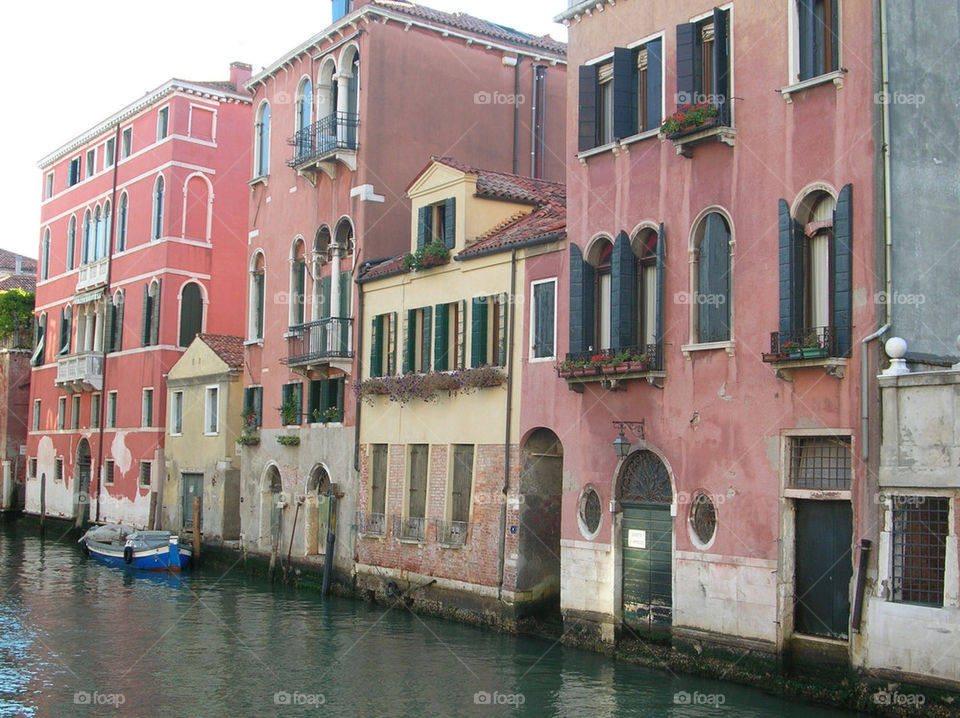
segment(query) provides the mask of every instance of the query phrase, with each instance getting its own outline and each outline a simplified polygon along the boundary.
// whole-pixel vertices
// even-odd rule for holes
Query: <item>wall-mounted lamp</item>
[[[629,430],[637,439],[644,440],[644,420],[638,421],[613,421],[612,424],[620,430],[617,437],[613,442],[613,446],[618,459],[622,459],[630,454],[631,444],[624,434],[625,429]]]

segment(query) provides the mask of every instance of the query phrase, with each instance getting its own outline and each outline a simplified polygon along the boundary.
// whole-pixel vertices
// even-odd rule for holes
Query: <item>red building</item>
[[[39,265],[36,301],[37,343],[33,359],[26,509],[30,513],[147,526],[153,519],[164,467],[165,375],[198,332],[237,334],[243,332],[243,288],[235,279],[244,273],[251,103],[243,84],[250,76],[250,66],[233,62],[228,81],[197,82],[172,79],[43,158],[39,164],[43,172]]]

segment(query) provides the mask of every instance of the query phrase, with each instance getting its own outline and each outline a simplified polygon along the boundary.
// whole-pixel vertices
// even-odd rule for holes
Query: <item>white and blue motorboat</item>
[[[192,555],[190,548],[179,546],[179,536],[168,531],[143,531],[116,524],[108,524],[90,528],[78,541],[85,553],[109,565],[155,571],[179,571],[188,567]]]

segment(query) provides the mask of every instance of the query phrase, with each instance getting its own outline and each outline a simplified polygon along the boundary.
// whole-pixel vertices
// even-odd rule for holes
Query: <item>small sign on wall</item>
[[[632,548],[645,549],[646,547],[646,530],[630,529],[628,531],[628,547]]]

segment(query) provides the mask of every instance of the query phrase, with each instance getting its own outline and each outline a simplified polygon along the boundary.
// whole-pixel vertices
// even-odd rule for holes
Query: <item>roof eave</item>
[[[462,252],[454,257],[454,261],[466,261],[491,255],[543,244],[547,244],[562,239],[566,233],[564,229],[524,240],[490,248],[471,253],[464,256]]]

